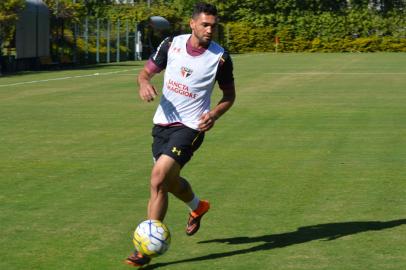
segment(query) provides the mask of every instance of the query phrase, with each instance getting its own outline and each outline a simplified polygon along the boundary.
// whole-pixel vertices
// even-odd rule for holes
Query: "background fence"
[[[51,35],[51,56],[54,61],[58,61],[62,63],[76,63],[81,64],[117,62],[129,60],[141,60],[143,51],[148,51],[148,49],[144,49],[142,43],[143,36],[138,24],[127,21],[116,21],[97,19],[91,20],[86,18],[79,23],[69,24],[68,25],[62,24],[54,28]]]
[[[168,30],[160,30],[152,29],[147,23],[139,23],[127,20],[114,20],[91,18],[87,17],[77,22],[69,22],[61,20],[51,20],[50,26],[49,45],[49,55],[36,57],[19,57],[18,52],[15,48],[16,42],[12,42],[3,51],[3,57],[1,57],[2,71],[7,72],[30,69],[56,68],[99,63],[107,63],[134,60],[141,60],[146,58],[152,53],[159,43],[162,38],[170,34]]]

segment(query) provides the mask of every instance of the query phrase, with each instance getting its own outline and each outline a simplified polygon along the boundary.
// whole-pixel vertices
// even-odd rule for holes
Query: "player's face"
[[[190,26],[192,30],[192,35],[196,38],[197,38],[200,44],[200,45],[204,46],[209,44],[213,37],[213,36],[217,21],[217,17],[212,15],[209,15],[204,13],[200,13],[196,18],[192,18],[190,22]]]

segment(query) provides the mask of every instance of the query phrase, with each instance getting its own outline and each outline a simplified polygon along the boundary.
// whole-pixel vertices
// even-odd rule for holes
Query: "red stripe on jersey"
[[[146,62],[146,63],[144,67],[149,71],[152,73],[159,73],[163,70],[158,66],[150,59]]]

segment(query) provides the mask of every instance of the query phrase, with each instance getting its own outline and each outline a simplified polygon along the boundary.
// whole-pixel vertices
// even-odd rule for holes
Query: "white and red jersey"
[[[202,114],[210,111],[210,103],[212,91],[215,83],[218,66],[224,50],[221,46],[212,41],[207,49],[201,55],[195,56],[188,54],[186,47],[187,42],[190,37],[190,35],[182,35],[174,37],[167,52],[167,60],[164,78],[163,92],[160,102],[153,119],[154,124],[164,125],[174,123],[180,123],[193,129],[198,130],[199,120]]]

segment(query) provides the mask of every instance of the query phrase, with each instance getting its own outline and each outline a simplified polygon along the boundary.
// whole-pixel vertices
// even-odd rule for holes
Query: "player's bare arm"
[[[144,67],[141,71],[138,76],[139,94],[141,99],[144,101],[150,102],[154,100],[154,99],[158,94],[155,88],[151,83],[151,78],[156,74],[148,70],[148,68]]]
[[[200,117],[200,121],[199,128],[202,131],[207,131],[211,129],[214,125],[216,120],[219,118],[227,111],[231,108],[234,102],[236,96],[234,84],[230,85],[224,86],[220,86],[220,90],[221,89],[223,93],[223,97],[222,98],[216,106],[209,112],[204,114]]]

